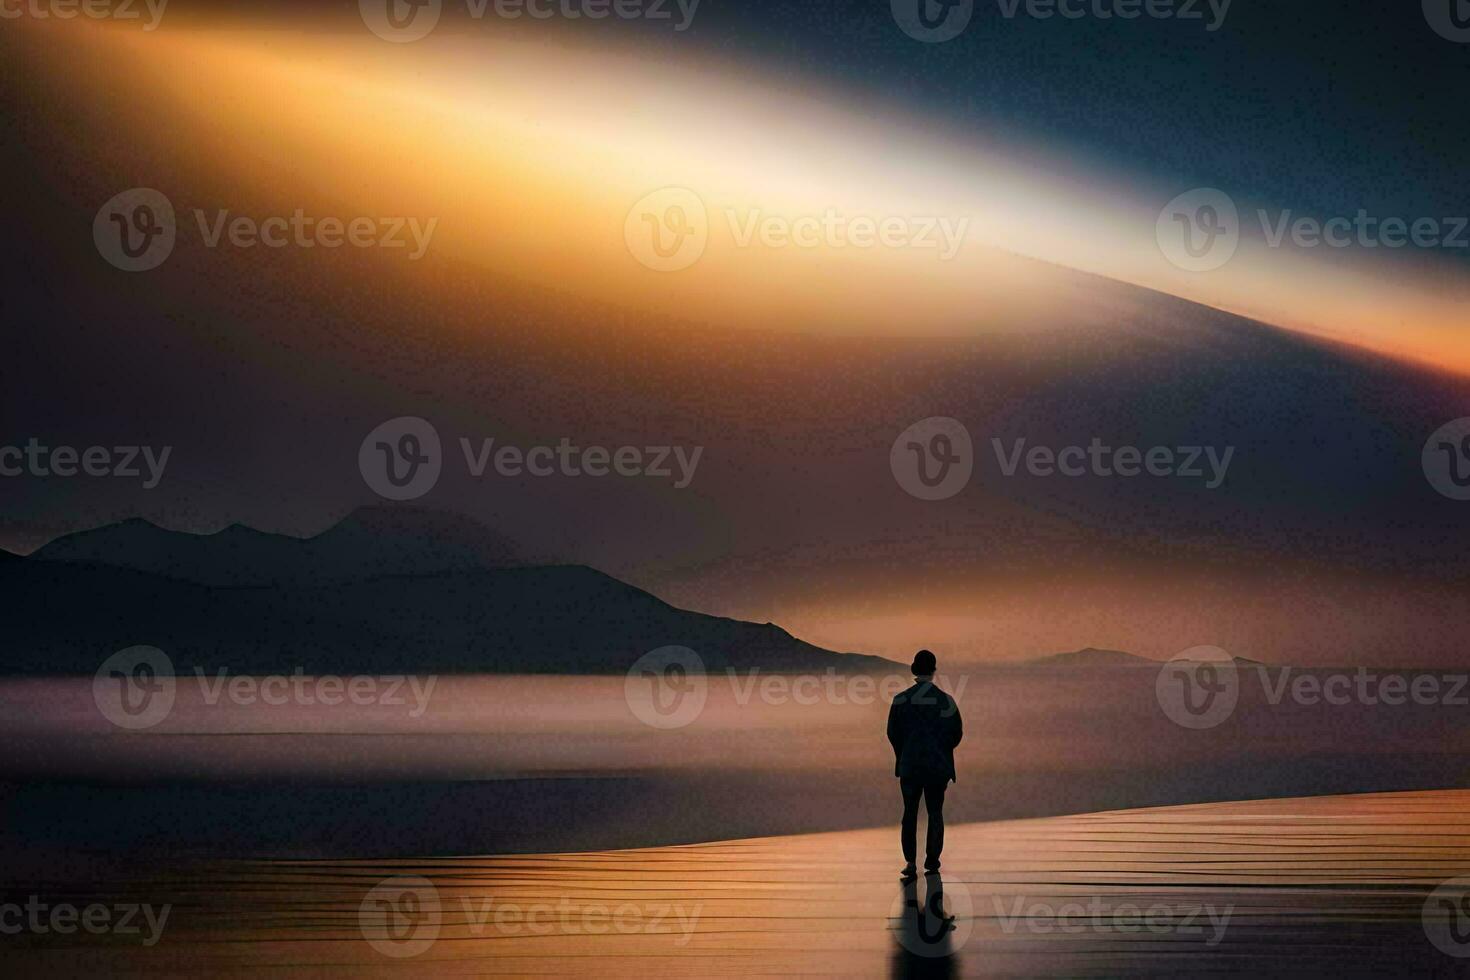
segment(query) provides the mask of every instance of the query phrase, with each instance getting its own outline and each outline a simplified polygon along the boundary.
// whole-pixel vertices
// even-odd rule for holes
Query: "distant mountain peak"
[[[327,581],[387,575],[421,574],[464,568],[500,568],[547,563],[541,557],[523,554],[514,543],[472,518],[461,514],[416,507],[377,505],[357,508],[332,526],[305,539],[261,530],[236,521],[212,532],[198,533],[167,529],[140,517],[59,537],[31,554],[33,560],[99,563],[178,578],[209,586],[312,585]]]
[[[642,589],[582,564],[498,565],[508,547],[493,531],[459,515],[372,507],[307,540],[275,535],[235,524],[211,534],[187,534],[129,521],[58,539],[31,557],[0,560],[0,592],[14,603],[0,674],[87,674],[95,672],[98,651],[145,643],[163,650],[181,667],[253,673],[402,673],[407,672],[625,674],[643,654],[670,645],[695,650],[706,670],[753,669],[774,672],[890,673],[900,666],[878,657],[829,651],[792,637],[785,629],[679,609]],[[88,597],[87,615],[76,615],[78,596]]]
[[[1074,651],[1058,653],[1029,660],[1027,664],[1034,666],[1079,667],[1102,666],[1156,666],[1158,662],[1150,659],[1122,651],[1089,647]]]
[[[1054,654],[1026,661],[1026,665],[1037,666],[1089,667],[1094,666],[1143,666],[1158,667],[1167,662],[1116,650],[1086,647],[1078,650]],[[1267,666],[1256,660],[1235,656],[1231,658],[1236,666]]]

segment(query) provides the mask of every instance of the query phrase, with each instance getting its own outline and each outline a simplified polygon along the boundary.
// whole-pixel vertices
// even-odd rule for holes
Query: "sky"
[[[1470,279],[1465,248],[1272,245],[1280,218],[1423,220],[1453,239],[1468,135],[1457,108],[1470,47],[1438,35],[1418,7],[1232,4],[1222,21],[1037,19],[980,3],[960,36],[934,45],[907,36],[886,4],[699,4],[686,31],[667,21],[474,20],[451,4],[428,37],[400,44],[376,36],[351,4],[222,5],[172,0],[158,27],[24,18],[0,24],[16,127],[3,159],[25,193],[14,204],[24,246],[2,274],[17,353],[0,366],[0,442],[155,442],[176,447],[170,478],[154,491],[114,481],[0,480],[0,546],[24,552],[61,533],[135,515],[196,532],[235,523],[305,535],[376,499],[356,468],[362,435],[394,415],[431,418],[447,437],[705,446],[704,475],[685,491],[647,482],[445,481],[423,504],[469,513],[566,559],[588,562],[693,608],[782,624],[831,647],[899,654],[926,628],[936,650],[1014,656],[1094,644],[1162,656],[1202,642],[1331,658],[1356,636],[1391,660],[1385,610],[1408,610],[1414,642],[1438,656],[1454,645],[1464,515],[1427,486],[1418,459],[1428,433],[1463,412],[1470,348],[1463,338]],[[960,418],[985,450],[988,437],[1233,444],[1238,460],[1222,493],[1178,485],[1007,481],[990,471],[954,502],[917,502],[895,485],[887,454],[895,435],[927,415]],[[126,274],[102,260],[91,229],[115,193],[157,188],[177,215],[177,245],[157,270]],[[229,221],[296,214],[393,222],[424,237],[400,249],[236,246]],[[1167,236],[1225,199],[1238,215],[1239,245],[1192,256]]]
[[[1468,47],[1435,36],[1420,12],[1368,8],[1349,17],[1241,3],[1199,21],[1005,17],[1001,5],[979,4],[966,31],[942,45],[910,39],[881,4],[812,4],[796,16],[774,5],[698,6],[682,32],[671,22],[469,19],[449,11],[431,35],[409,44],[386,44],[350,18],[275,12],[240,24],[179,3],[154,32],[109,29],[90,43],[125,76],[149,58],[179,65],[149,88],[169,111],[142,110],[140,125],[163,125],[187,141],[251,129],[256,156],[269,157],[348,202],[440,214],[440,245],[474,260],[649,312],[737,324],[900,333],[969,333],[1044,306],[1048,287],[1017,271],[1007,255],[1020,255],[1169,293],[1250,317],[1469,373],[1470,349],[1461,336],[1470,285],[1470,231],[1454,176],[1469,147],[1455,104]],[[679,276],[628,269],[614,218],[664,186],[692,190],[710,225],[710,244],[696,266]],[[917,223],[948,221],[955,246],[936,249],[771,249],[738,245],[757,215],[788,222],[833,213]],[[1239,247],[1219,268],[1180,268],[1160,246],[1160,212],[1197,188],[1218,188],[1238,211]],[[235,154],[202,165],[231,180],[264,180],[260,161]],[[1298,219],[1336,224],[1334,246],[1287,233]],[[833,268],[863,284],[833,301]],[[1385,240],[1380,224],[1393,218],[1407,226]],[[94,25],[45,23],[76,34]]]

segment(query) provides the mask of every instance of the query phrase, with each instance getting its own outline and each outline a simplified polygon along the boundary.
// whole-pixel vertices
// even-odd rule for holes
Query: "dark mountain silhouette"
[[[674,644],[696,650],[708,669],[891,671],[902,667],[879,657],[834,653],[801,641],[775,625],[747,623],[678,609],[650,594],[583,565],[490,567],[473,564],[478,553],[496,557],[494,537],[450,515],[410,511],[399,517],[375,508],[309,540],[291,539],[236,526],[214,535],[190,536],[133,521],[60,540],[36,556],[0,559],[0,590],[10,611],[0,672],[31,674],[91,674],[111,652],[134,645],[152,645],[167,652],[177,668],[227,669],[232,673],[471,673],[623,673],[644,652]],[[426,527],[442,532],[417,541],[413,533]]]
[[[1120,651],[1091,648],[1086,648],[1076,651],[1064,652],[1036,658],[1027,662],[1029,666],[1048,667],[1135,666],[1158,666],[1157,662],[1151,659]]]
[[[236,524],[213,534],[200,535],[168,530],[138,518],[60,537],[30,555],[33,560],[100,563],[149,572],[211,586],[309,585],[331,580],[547,563],[545,556],[528,555],[475,520],[455,514],[421,508],[381,506],[360,508],[326,531],[307,539],[273,534]]]
[[[538,287],[435,252],[420,263],[384,263],[376,250],[333,250],[329,268],[293,250],[248,249],[226,264],[196,242],[133,287],[130,330],[101,333],[90,326],[115,316],[118,280],[88,242],[62,235],[117,190],[104,181],[74,199],[29,202],[51,217],[24,225],[30,265],[0,270],[0,281],[29,301],[19,320],[47,325],[26,335],[30,362],[66,368],[12,372],[0,388],[0,416],[43,420],[59,440],[176,445],[166,481],[148,492],[127,481],[72,481],[61,494],[31,481],[0,481],[5,540],[29,548],[58,529],[140,513],[158,520],[317,528],[367,498],[354,454],[367,431],[407,411],[424,414],[442,432],[448,464],[432,503],[488,520],[552,558],[617,570],[680,606],[765,621],[781,608],[799,633],[837,622],[843,648],[870,642],[853,610],[894,602],[948,621],[976,594],[987,595],[985,655],[1001,660],[1098,642],[1163,658],[1194,638],[1278,660],[1464,663],[1463,624],[1470,621],[1470,565],[1462,504],[1435,493],[1420,464],[1426,438],[1470,405],[1470,379],[1402,363],[1132,286],[1036,263],[1027,273],[1060,307],[1055,317],[989,317],[961,335],[926,333],[939,325],[917,321],[889,336],[848,336],[841,324],[814,322],[812,333],[726,329],[691,318],[661,320],[570,290]],[[692,492],[675,492],[666,479],[472,478],[457,455],[460,437],[527,446],[572,437],[581,445],[685,444],[706,450]],[[1095,438],[1109,446],[1234,448],[1229,472],[1214,490],[1196,478],[1004,475],[996,448],[1087,445]],[[937,414],[959,419],[974,437],[975,475],[963,493],[931,507],[903,492],[889,468],[890,445],[906,425]],[[26,291],[49,267],[69,269],[68,287],[46,300]],[[116,424],[95,405],[126,405],[130,413]],[[269,464],[243,465],[257,446],[270,446]],[[933,646],[971,642],[957,635],[926,638]]]
[[[1039,657],[1026,662],[1027,666],[1044,667],[1148,667],[1157,668],[1164,662],[1121,651],[1090,648]],[[1237,666],[1264,665],[1257,661],[1233,655],[1232,659]]]

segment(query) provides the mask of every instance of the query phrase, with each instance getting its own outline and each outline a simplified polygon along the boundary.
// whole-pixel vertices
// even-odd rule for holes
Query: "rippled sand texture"
[[[7,969],[54,976],[86,971],[258,975],[263,970],[306,976],[419,975],[546,975],[611,977],[792,975],[869,976],[1027,976],[1200,975],[1235,972],[1257,975],[1455,975],[1470,971],[1470,959],[1457,959],[1433,945],[1421,918],[1431,892],[1449,878],[1470,874],[1470,791],[1455,790],[1208,804],[949,827],[942,887],[953,930],[914,917],[935,882],[921,878],[907,895],[898,880],[897,830],[886,829],[608,852],[368,862],[234,864],[161,871],[157,881],[129,881],[108,889],[109,900],[175,904],[161,942],[145,950],[135,937],[5,937]],[[1470,906],[1457,894],[1432,906],[1442,922]],[[38,888],[46,898],[83,900]]]

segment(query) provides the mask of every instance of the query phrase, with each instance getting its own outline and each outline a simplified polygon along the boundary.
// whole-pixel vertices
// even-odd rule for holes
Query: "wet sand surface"
[[[1470,874],[1470,791],[1446,790],[1208,804],[949,826],[942,875],[901,884],[895,828],[602,852],[375,861],[209,862],[165,868],[83,892],[39,881],[7,887],[6,901],[22,904],[30,893],[49,903],[172,906],[155,945],[141,913],[139,935],[35,934],[0,937],[7,974],[50,977],[99,974],[356,976],[509,975],[629,977],[824,976],[1461,975],[1470,971],[1470,946],[1470,900],[1448,880]],[[954,917],[947,927],[933,909]]]

